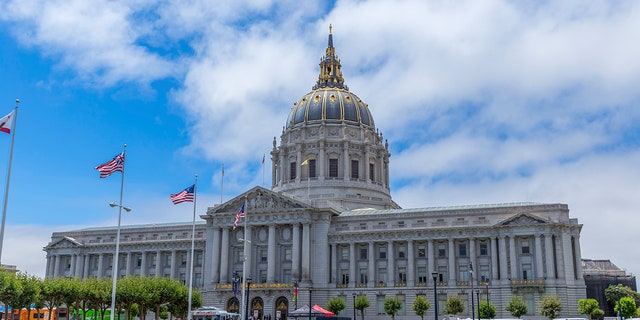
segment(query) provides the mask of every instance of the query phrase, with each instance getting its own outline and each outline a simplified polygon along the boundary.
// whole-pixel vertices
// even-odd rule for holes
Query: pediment
[[[309,205],[282,194],[274,192],[259,186],[257,186],[219,206],[209,208],[207,215],[227,214],[231,213],[236,214],[245,202],[246,199],[245,212],[266,212],[283,211],[297,209],[303,209],[314,208]]]
[[[529,213],[519,213],[515,215],[502,221],[497,224],[499,226],[532,225],[548,224],[549,222],[546,220],[537,216],[533,215]]]
[[[54,249],[79,248],[78,247],[82,246],[82,243],[81,243],[74,238],[67,236],[66,236],[61,239],[55,242],[48,245],[47,248]]]

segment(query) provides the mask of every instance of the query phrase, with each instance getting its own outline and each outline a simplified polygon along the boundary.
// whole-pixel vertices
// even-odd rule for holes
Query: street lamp
[[[617,302],[617,318],[620,320],[622,320],[621,313],[620,297],[621,295],[619,292],[619,284],[617,284],[615,290],[616,288]]]
[[[352,293],[353,301],[353,319],[355,320],[356,318],[356,310],[355,305],[356,293],[354,292]]]
[[[238,303],[238,309],[234,310],[228,310],[230,311],[240,313],[239,307],[240,305],[237,300],[238,288],[240,280],[240,278],[237,272],[234,272],[233,275],[232,279],[233,281],[232,289],[234,296],[234,303]]]
[[[489,284],[487,281],[485,284],[486,288],[486,292],[487,310],[487,314],[488,318],[492,318],[489,316],[491,313],[490,309],[489,292]]]
[[[474,289],[473,276],[473,268],[472,263],[469,263],[470,282],[471,284],[471,296],[472,302],[471,300],[472,312],[472,320],[476,319],[475,318],[475,305],[473,293]]]
[[[311,320],[312,314],[312,286],[310,286],[308,287],[309,291],[309,320]]]
[[[438,306],[437,287],[437,279],[439,274],[436,272],[432,272],[433,283],[434,293],[434,312],[435,316],[434,319],[437,320],[438,318]]]
[[[249,306],[250,286],[252,282],[252,278],[251,277],[247,277],[246,279],[247,287],[247,292],[245,304],[245,313],[247,317],[247,319],[250,318],[249,310]]]
[[[480,290],[478,289],[476,289],[476,298],[477,302],[478,318],[479,320],[481,319],[480,314],[480,296],[479,298]]]

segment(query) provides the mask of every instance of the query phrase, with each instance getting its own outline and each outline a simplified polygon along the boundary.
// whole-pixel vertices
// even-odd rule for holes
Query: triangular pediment
[[[312,206],[280,193],[277,193],[259,186],[255,187],[220,205],[208,209],[207,214],[210,215],[227,214],[231,213],[236,214],[245,202],[246,199],[245,211],[255,213],[281,211],[300,209],[309,209],[313,208]]]
[[[547,224],[550,222],[543,218],[534,215],[529,213],[518,213],[513,216],[503,220],[496,225],[500,226],[504,226],[525,225],[532,225]]]
[[[76,248],[82,246],[82,243],[71,237],[67,236],[66,236],[61,239],[48,245],[47,248],[54,249]]]

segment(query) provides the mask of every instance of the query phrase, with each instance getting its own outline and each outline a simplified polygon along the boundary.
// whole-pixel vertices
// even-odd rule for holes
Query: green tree
[[[490,319],[492,319],[496,317],[497,311],[496,306],[490,302],[486,301],[480,301],[479,310],[479,318]]]
[[[599,304],[597,300],[592,298],[587,298],[589,299],[580,299],[578,302],[578,312],[581,314],[587,315],[590,319],[592,319],[599,308]]]
[[[384,299],[384,309],[387,314],[391,315],[392,319],[393,320],[395,320],[395,316],[400,309],[402,308],[402,304],[401,300],[396,297],[389,297]]]
[[[610,302],[612,306],[615,306],[620,298],[625,297],[632,297],[636,304],[640,306],[640,294],[629,287],[624,285],[619,284],[617,285],[609,285],[605,290],[605,295],[606,299]]]
[[[327,309],[337,315],[343,310],[346,308],[346,304],[344,300],[341,298],[337,297],[333,297],[328,300],[327,305]]]
[[[506,311],[510,312],[510,314],[516,318],[520,318],[528,313],[528,309],[526,304],[522,298],[518,296],[512,296],[505,308]]]
[[[628,297],[623,297],[619,300],[619,304],[616,304],[615,308],[614,309],[617,314],[619,308],[621,315],[625,318],[631,318],[635,316],[636,312],[636,306],[635,302],[633,298],[626,296]]]
[[[540,309],[539,314],[543,316],[550,318],[548,319],[553,319],[557,318],[560,313],[562,309],[561,302],[556,296],[552,295],[543,296],[540,302]]]
[[[453,295],[446,300],[445,304],[445,308],[444,312],[448,314],[455,315],[456,315],[463,312],[464,310],[464,304],[461,298],[457,295]]]
[[[16,275],[12,273],[5,271],[0,271],[0,299],[5,305],[6,311],[10,308],[15,310],[18,305],[20,304],[20,300],[18,298],[22,293],[22,283],[18,279]]]
[[[430,307],[430,303],[429,302],[424,295],[417,295],[412,306],[413,311],[417,314],[416,315],[420,316],[421,320],[424,320],[424,316],[426,312]]]
[[[355,304],[355,309],[360,311],[361,313],[361,320],[364,320],[364,310],[369,307],[370,307],[370,303],[366,295],[359,295],[356,297]]]

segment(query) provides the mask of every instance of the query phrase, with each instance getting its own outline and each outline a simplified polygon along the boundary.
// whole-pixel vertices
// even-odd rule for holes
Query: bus
[[[214,307],[203,307],[192,311],[192,316],[193,320],[239,320],[240,316],[239,314],[235,313],[228,312],[224,310]]]

